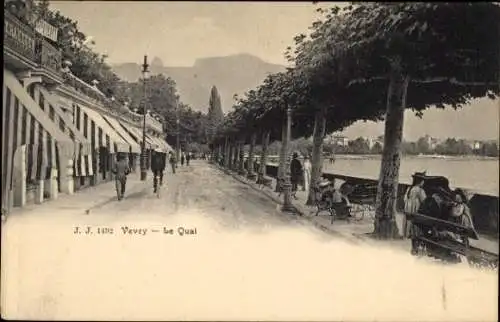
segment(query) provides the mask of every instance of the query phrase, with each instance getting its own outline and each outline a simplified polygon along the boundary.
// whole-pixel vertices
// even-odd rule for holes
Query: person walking
[[[176,159],[175,155],[171,150],[169,153],[169,162],[171,165],[173,175],[174,174],[176,173],[177,160]]]
[[[292,198],[293,196],[296,200],[297,199],[296,194],[299,182],[303,176],[303,170],[302,165],[298,159],[298,153],[294,152],[293,155],[290,166],[291,177],[292,191]]]
[[[166,165],[166,160],[165,154],[158,150],[153,151],[153,152],[151,164],[151,169],[153,173],[153,185],[154,193],[156,193],[158,188],[158,179],[159,181],[159,185],[162,186],[163,184],[163,176]]]
[[[413,176],[413,185],[410,187],[408,189],[404,196],[404,209],[405,215],[403,218],[402,231],[403,229],[403,238],[409,238],[411,234],[411,221],[409,224],[406,214],[416,214],[419,210],[422,204],[427,197],[425,192],[423,188],[424,182],[423,178],[415,176]]]
[[[306,155],[304,159],[303,169],[304,171],[304,191],[308,192],[310,187],[311,179],[311,177],[312,165],[310,161],[309,156]]]
[[[187,153],[186,156],[186,165],[189,166],[190,160],[191,158],[190,153]]]
[[[185,165],[184,164],[185,159],[185,155],[183,152],[181,155],[181,161],[180,159],[181,163],[181,166]]]
[[[117,161],[112,170],[112,171],[115,176],[115,187],[118,199],[120,201],[123,199],[126,188],[127,176],[131,171],[129,164],[127,160],[120,152],[117,156]]]

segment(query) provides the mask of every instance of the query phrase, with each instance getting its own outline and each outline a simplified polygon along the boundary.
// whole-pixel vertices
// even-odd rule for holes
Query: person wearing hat
[[[153,173],[153,186],[155,194],[157,192],[158,184],[158,180],[159,178],[159,183],[161,187],[163,184],[163,173],[165,169],[166,165],[166,156],[163,154],[159,148],[156,148],[153,152],[152,154],[151,169]]]
[[[296,194],[299,182],[303,176],[303,170],[302,165],[298,159],[298,153],[294,151],[292,160],[290,166],[291,177],[292,191],[292,196],[296,199],[297,199]]]
[[[312,165],[311,163],[308,155],[306,155],[304,159],[303,169],[304,175],[304,186],[303,184],[304,191],[308,192],[310,187],[311,179]]]
[[[404,196],[404,210],[405,214],[416,214],[419,210],[422,204],[427,197],[425,192],[423,188],[424,182],[423,178],[413,175],[413,185],[410,187],[408,189]],[[403,229],[403,238],[408,238],[411,234],[411,223],[408,223],[408,220],[405,215],[403,218],[402,231]]]
[[[174,174],[176,173],[177,162],[175,154],[173,151],[170,151],[169,154],[169,162],[171,165],[173,175]]]
[[[181,161],[181,166],[185,165],[184,164],[185,159],[185,155],[183,151],[181,154],[181,158],[180,163]]]
[[[130,174],[131,170],[127,158],[121,153],[117,153],[117,161],[113,167],[112,171],[115,176],[115,187],[117,195],[118,200],[120,201],[123,199],[126,188],[127,175]]]
[[[458,188],[453,191],[453,196],[454,198],[452,206],[450,210],[450,216],[456,220],[460,224],[468,228],[471,228],[475,230],[471,214],[470,209],[467,204],[467,198],[464,191]]]

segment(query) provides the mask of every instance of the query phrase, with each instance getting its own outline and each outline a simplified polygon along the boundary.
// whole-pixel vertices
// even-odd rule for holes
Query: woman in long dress
[[[404,210],[405,214],[415,214],[417,213],[421,205],[427,197],[425,192],[423,188],[424,181],[422,178],[414,177],[414,183],[407,191],[404,196]],[[409,223],[405,215],[403,218],[403,237],[406,238],[410,237],[411,233],[411,223]]]
[[[304,161],[303,167],[304,179],[304,189],[307,193],[309,190],[309,189],[311,181],[311,177],[312,165],[308,156],[305,156]]]

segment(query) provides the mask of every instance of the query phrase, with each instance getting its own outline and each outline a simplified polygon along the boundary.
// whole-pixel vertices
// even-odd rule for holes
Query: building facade
[[[15,207],[21,207],[29,203],[41,203],[47,199],[56,199],[60,193],[72,194],[79,189],[113,179],[110,170],[119,152],[127,155],[132,168],[137,172],[142,141],[144,117],[119,104],[99,91],[95,84],[90,85],[74,76],[68,66],[64,67],[60,50],[40,34],[21,17],[4,7],[4,69],[2,123],[2,213],[8,213]],[[159,149],[166,153],[173,149],[165,142],[162,123],[150,115],[146,115],[146,163],[149,164],[149,157],[152,149]]]

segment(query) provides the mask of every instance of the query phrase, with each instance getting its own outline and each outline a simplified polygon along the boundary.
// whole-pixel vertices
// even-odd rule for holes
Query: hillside
[[[205,58],[197,60],[192,67],[171,67],[163,66],[161,59],[155,57],[150,67],[152,75],[161,73],[172,78],[176,81],[182,102],[189,104],[195,110],[199,110],[205,112],[208,110],[208,101],[211,88],[214,84],[217,88],[221,97],[223,111],[226,113],[231,110],[234,93],[241,95],[246,91],[255,87],[261,83],[267,74],[282,71],[286,68],[284,66],[268,63],[255,56],[247,54],[239,54],[230,56]],[[134,63],[125,63],[112,66],[116,74],[123,79],[129,81],[136,81],[141,75],[141,68],[140,64]]]

